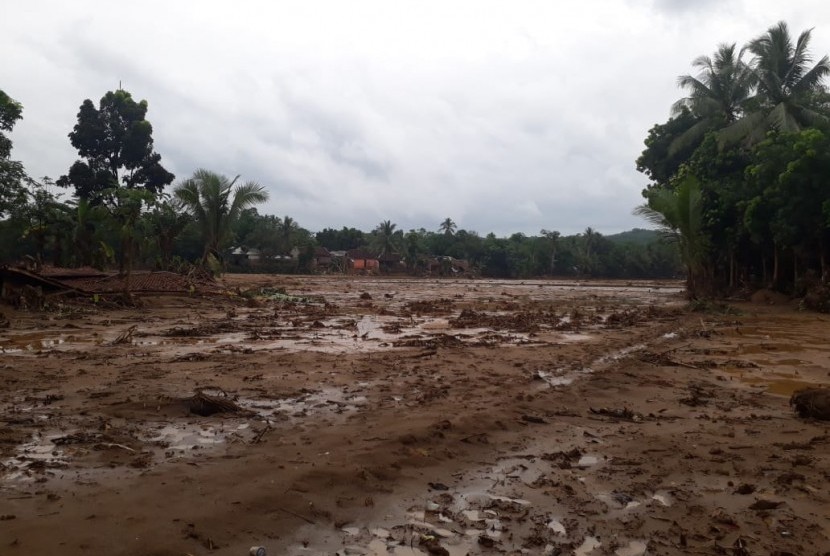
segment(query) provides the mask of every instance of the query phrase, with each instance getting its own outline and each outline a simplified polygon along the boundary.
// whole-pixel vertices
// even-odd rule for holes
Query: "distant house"
[[[236,247],[230,254],[230,263],[239,266],[253,266],[259,263],[262,258],[261,252],[257,249],[244,247]]]
[[[314,253],[314,259],[313,263],[315,267],[320,268],[327,268],[331,266],[333,259],[332,254],[329,250],[324,247],[316,247]]]
[[[378,258],[370,253],[360,249],[354,249],[346,252],[347,270],[360,273],[373,273],[379,271],[380,265]]]

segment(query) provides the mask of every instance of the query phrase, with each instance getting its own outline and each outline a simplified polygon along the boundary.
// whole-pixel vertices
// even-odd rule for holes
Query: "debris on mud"
[[[123,331],[112,341],[112,345],[125,344],[130,344],[132,341],[133,335],[137,328],[137,325],[132,325]]]
[[[231,400],[208,395],[201,391],[198,391],[192,396],[184,400],[186,406],[189,412],[204,417],[220,414],[253,415],[254,413],[241,407]]]
[[[164,337],[199,337],[238,331],[240,327],[235,321],[229,320],[222,320],[211,323],[206,323],[199,326],[189,327],[175,327],[162,333]]]
[[[688,386],[689,396],[679,399],[680,403],[692,407],[704,406],[708,404],[711,399],[715,397],[715,395],[713,391],[702,384],[698,383],[693,383]]]
[[[0,545],[39,554],[53,549],[55,531],[61,531],[61,554],[107,553],[117,540],[137,554],[248,553],[252,545],[268,544],[269,552],[292,554],[560,554],[636,556],[655,553],[805,554],[826,544],[830,521],[824,508],[828,437],[822,422],[795,422],[785,402],[796,388],[826,384],[826,321],[788,307],[753,306],[740,321],[723,314],[678,314],[680,284],[649,284],[383,279],[338,276],[294,278],[251,274],[225,277],[226,291],[251,292],[257,303],[232,295],[210,298],[194,295],[143,296],[143,310],[84,304],[84,314],[70,308],[46,317],[3,307],[12,327],[0,331],[0,474],[3,482]],[[133,324],[138,326],[130,342],[114,347],[110,341]],[[264,287],[273,290],[273,300],[255,297]]]
[[[256,289],[242,292],[243,297],[256,298],[288,304],[306,304],[314,301],[307,297],[288,294],[284,288],[275,288],[263,287]]]
[[[444,298],[430,300],[417,300],[404,303],[403,314],[450,314],[454,309],[454,301]]]
[[[830,389],[826,388],[807,388],[795,392],[790,399],[790,404],[801,418],[811,418],[821,420],[830,420]]]
[[[619,419],[637,423],[643,421],[643,416],[627,408],[623,407],[624,408],[589,408],[590,413],[597,415],[600,415],[610,417],[614,419]]]

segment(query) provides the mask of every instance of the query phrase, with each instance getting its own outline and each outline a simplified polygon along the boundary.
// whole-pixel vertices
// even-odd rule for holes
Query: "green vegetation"
[[[565,237],[556,231],[542,230],[537,237],[518,233],[502,238],[462,229],[448,216],[434,230],[403,230],[387,219],[369,233],[355,228],[325,229],[313,234],[289,216],[262,215],[254,206],[268,199],[264,187],[252,182],[242,184],[221,174],[203,168],[175,186],[170,196],[163,189],[175,179],[161,164],[161,156],[153,150],[152,127],[146,119],[148,102],[136,102],[126,90],[107,92],[96,107],[90,100],[83,101],[70,140],[81,157],[56,184],[73,192],[72,200],[62,201],[51,179],[36,181],[27,176],[21,163],[9,161],[12,143],[6,134],[22,116],[22,106],[0,91],[0,165],[0,233],[15,240],[0,243],[0,261],[11,262],[30,255],[36,262],[65,266],[118,267],[128,280],[133,267],[176,270],[195,263],[218,273],[225,269],[240,271],[287,272],[343,271],[343,265],[316,265],[316,249],[320,246],[332,251],[359,250],[384,260],[383,272],[466,274],[513,278],[549,276],[631,278],[673,278],[683,273],[675,248],[662,241],[657,231],[635,230],[607,238],[589,227],[584,233]]]
[[[156,196],[176,178],[160,164],[161,156],[153,151],[152,126],[145,118],[148,107],[147,101],[135,102],[127,91],[118,90],[109,92],[101,99],[97,110],[89,98],[83,102],[77,117],[77,123],[69,136],[72,145],[83,159],[75,162],[64,176],[56,182],[60,187],[73,187],[77,197],[90,200],[93,204],[106,203],[117,204],[121,200],[116,193],[119,187],[130,189],[145,189]]]
[[[11,160],[12,140],[6,136],[6,132],[11,132],[14,126],[22,117],[22,106],[7,95],[4,91],[0,89],[0,218],[8,214],[12,208],[25,202],[26,191],[25,186],[26,176],[23,166],[20,162]]]
[[[711,56],[700,56],[691,63],[696,74],[681,75],[677,82],[686,94],[673,105],[671,119],[650,129],[636,167],[651,180],[643,192],[646,202],[634,211],[657,228],[604,236],[590,227],[571,237],[547,228],[534,237],[518,233],[503,238],[462,229],[448,216],[433,229],[403,230],[387,219],[370,232],[347,227],[310,232],[289,216],[261,215],[254,206],[268,199],[264,188],[255,183],[241,183],[213,171],[199,170],[175,187],[171,196],[163,190],[175,180],[155,152],[147,102],[135,100],[122,89],[105,93],[96,106],[89,98],[82,103],[69,139],[80,157],[58,181],[30,178],[21,162],[12,160],[12,130],[23,116],[23,106],[0,90],[0,235],[0,262],[32,257],[38,263],[119,268],[128,278],[132,267],[178,269],[192,263],[223,269],[286,272],[342,271],[321,248],[336,251],[358,249],[381,260],[381,271],[448,274],[460,272],[497,277],[537,277],[541,276],[639,278],[686,277],[691,298],[708,298],[736,288],[769,287],[792,293],[817,292],[830,276],[830,95],[824,83],[830,71],[828,56],[813,60],[809,50],[811,30],[793,37],[785,23],[778,23],[740,49],[736,44],[720,44]],[[70,190],[73,198],[64,200],[54,185]]]
[[[232,229],[244,209],[267,200],[267,193],[262,186],[254,182],[248,182],[236,185],[239,175],[232,180],[225,176],[203,169],[198,169],[192,177],[175,188],[175,196],[193,217],[200,231],[203,244],[202,261],[206,263],[212,257],[219,261],[223,259],[222,251],[229,246],[233,238]]]
[[[811,31],[804,31],[794,41],[785,23],[776,24],[739,51],[734,44],[720,46],[713,56],[701,56],[692,63],[699,72],[698,76],[682,75],[677,82],[689,95],[674,104],[672,119],[651,129],[636,167],[652,180],[643,193],[647,202],[635,210],[677,242],[687,270],[689,293],[692,298],[707,297],[739,287],[767,287],[798,294],[828,279],[827,251],[830,241],[830,96],[823,80],[830,72],[830,59],[825,55],[813,64],[809,49]]]

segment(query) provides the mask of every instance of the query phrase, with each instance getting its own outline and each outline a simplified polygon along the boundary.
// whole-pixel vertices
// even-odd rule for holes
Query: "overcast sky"
[[[199,166],[266,185],[272,198],[259,212],[291,216],[307,229],[352,226],[368,231],[387,218],[405,230],[422,227],[434,230],[448,216],[464,229],[507,235],[517,231],[536,235],[542,227],[571,235],[589,226],[609,234],[645,224],[631,213],[647,180],[634,167],[649,127],[668,118],[670,105],[682,96],[675,83],[699,54],[711,54],[721,42],[745,43],[783,19],[795,34],[814,26],[812,49],[815,59],[830,51],[830,3],[826,0],[584,0],[580,2],[398,1],[173,1],[148,2],[3,0],[0,12],[0,88],[24,105],[24,119],[15,127],[13,157],[23,161],[31,175],[59,178],[78,156],[67,140],[83,99],[97,100],[120,84],[137,99],[147,99],[156,148],[164,166],[184,180]]]

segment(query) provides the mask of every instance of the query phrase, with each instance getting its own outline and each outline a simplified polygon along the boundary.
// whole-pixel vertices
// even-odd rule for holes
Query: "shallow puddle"
[[[736,376],[737,380],[750,386],[762,388],[770,394],[789,397],[795,392],[805,388],[823,386],[827,384],[804,380],[792,374],[778,373],[769,373],[762,375],[755,373],[749,373],[739,370],[735,370],[725,369],[727,373]]]
[[[161,445],[167,453],[176,452],[186,452],[214,446],[225,442],[231,431],[224,428],[220,429],[213,426],[208,426],[192,423],[166,424],[160,426],[147,435],[146,441],[152,443]]]
[[[35,469],[39,470],[61,468],[67,467],[70,461],[65,450],[52,441],[65,435],[65,433],[52,433],[47,435],[35,434],[30,441],[17,446],[14,456],[4,461],[0,460],[0,469],[4,469],[4,478],[8,480],[34,480],[31,470]]]
[[[351,414],[357,411],[369,401],[361,390],[351,390],[347,388],[323,387],[319,390],[306,392],[294,397],[268,399],[270,398],[256,398],[240,397],[236,401],[240,406],[258,413],[262,418],[268,420],[276,418],[281,415],[288,418],[306,417],[322,413],[345,415]],[[369,387],[367,383],[363,383],[363,387]]]

